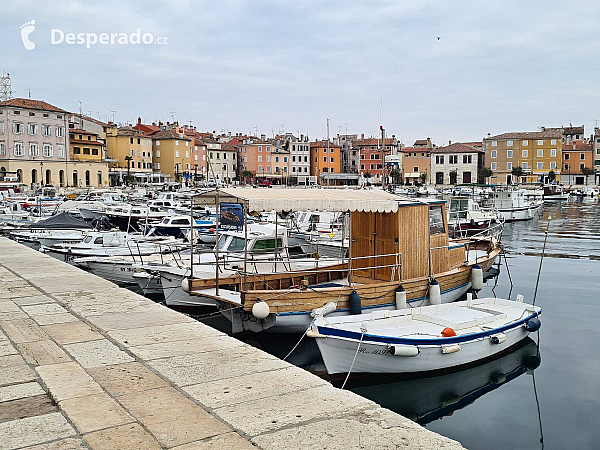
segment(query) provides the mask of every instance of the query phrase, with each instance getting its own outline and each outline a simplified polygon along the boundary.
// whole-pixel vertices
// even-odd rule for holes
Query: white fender
[[[257,301],[252,307],[252,312],[253,316],[260,320],[264,319],[269,316],[270,312],[270,308],[268,304],[267,303],[262,301]]]

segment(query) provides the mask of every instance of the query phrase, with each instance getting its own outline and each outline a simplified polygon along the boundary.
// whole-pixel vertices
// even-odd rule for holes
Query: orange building
[[[341,163],[340,146],[324,140],[324,141],[310,142],[310,152],[311,174],[313,176],[317,176],[320,184],[322,183],[322,179],[329,173],[341,173]]]
[[[582,185],[587,183],[587,176],[581,172],[586,168],[594,170],[593,149],[593,144],[587,140],[583,141],[579,140],[568,143],[563,143],[562,150],[562,176],[561,180],[564,185]]]

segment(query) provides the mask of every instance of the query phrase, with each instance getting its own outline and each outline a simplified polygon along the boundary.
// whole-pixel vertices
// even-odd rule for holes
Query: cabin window
[[[244,244],[245,240],[243,238],[237,237],[233,237],[233,238],[227,250],[230,251],[234,252],[239,251],[243,251],[244,249]]]
[[[442,211],[442,205],[435,205],[430,207],[429,214],[429,225],[430,235],[444,234],[445,230],[444,221]]]
[[[94,240],[94,244],[103,244],[103,237],[98,237]]]
[[[230,237],[226,235],[222,235],[219,239],[219,243],[218,246],[219,250],[222,250],[227,242],[229,238]]]
[[[92,236],[86,236],[83,240],[84,243],[88,243],[92,240]]]
[[[189,219],[185,218],[187,219],[175,219],[170,222],[174,225],[189,225]]]
[[[252,250],[254,252],[264,252],[275,249],[275,239],[267,239],[265,240],[257,240]],[[282,242],[281,238],[277,238],[277,244],[278,248],[282,248]]]
[[[468,199],[452,199],[450,203],[450,219],[455,220],[458,218],[463,219],[467,219]]]

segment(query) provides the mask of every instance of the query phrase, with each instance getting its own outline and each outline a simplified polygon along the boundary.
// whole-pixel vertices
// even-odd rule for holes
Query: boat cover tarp
[[[28,227],[31,229],[93,229],[92,225],[89,224],[84,221],[80,220],[65,212],[63,212],[56,215],[50,217],[46,219],[33,224]]]
[[[239,187],[222,189],[218,190],[219,203],[227,202],[244,204],[248,212],[279,211],[301,211],[305,210],[322,211],[354,211],[395,213],[402,202],[420,203],[412,199],[404,199],[382,190],[327,189],[297,189],[275,188],[249,188]],[[215,190],[194,196],[194,205],[212,206],[216,205],[217,191]]]

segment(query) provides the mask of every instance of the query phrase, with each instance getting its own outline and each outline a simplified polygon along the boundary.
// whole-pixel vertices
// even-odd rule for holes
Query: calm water
[[[599,282],[600,270],[600,206],[595,204],[564,203],[544,207],[540,218],[532,221],[506,225],[503,240],[507,255],[497,280],[488,280],[480,296],[492,296],[492,287],[499,298],[524,294],[526,302],[532,301],[544,238],[544,231],[550,227],[536,304],[543,308],[540,344],[541,364],[536,365],[537,345],[529,339],[523,347],[501,358],[471,369],[435,377],[356,386],[352,390],[416,421],[432,430],[457,440],[470,450],[543,449],[600,449],[600,380],[600,351],[598,343],[600,328]],[[243,337],[246,341],[280,357],[284,357],[300,337],[262,334]],[[315,342],[305,339],[289,360],[302,367],[323,368]],[[217,317],[211,325],[223,325]],[[537,390],[537,403],[534,389],[534,380]]]

